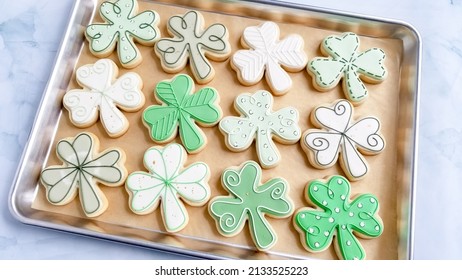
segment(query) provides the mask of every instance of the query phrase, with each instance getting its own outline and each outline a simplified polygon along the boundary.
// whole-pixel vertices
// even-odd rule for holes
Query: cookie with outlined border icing
[[[225,141],[228,148],[233,151],[239,152],[248,149],[255,139],[256,145],[256,149],[260,164],[265,168],[270,168],[274,167],[279,163],[281,156],[272,139],[284,144],[293,144],[299,141],[301,134],[300,127],[298,126],[299,116],[297,109],[290,107],[286,107],[273,112],[273,97],[269,92],[262,90],[252,95],[248,94],[242,94],[237,97],[234,104],[235,108],[241,115],[240,117],[228,116],[223,118],[220,122],[219,126],[220,130],[225,136]]]
[[[215,72],[211,64],[207,58],[217,61],[222,61],[228,58],[231,53],[231,48],[228,39],[228,30],[223,24],[217,23],[212,25],[205,29],[203,16],[198,11],[190,11],[182,16],[178,15],[170,18],[167,25],[167,29],[169,33],[174,38],[162,38],[156,43],[155,50],[156,55],[160,58],[162,67],[165,72],[172,73],[177,73],[185,67],[188,61],[193,75],[197,83],[202,84],[207,83],[213,79]]]
[[[313,83],[315,88],[320,91],[327,91],[335,87],[342,78],[343,80],[342,86],[346,97],[354,105],[358,105],[365,101],[368,91],[363,81],[370,83],[381,83],[387,76],[387,72],[384,65],[384,61],[386,57],[385,52],[379,48],[371,48],[363,52],[359,52],[359,37],[353,32],[344,33],[339,36],[333,35],[326,37],[321,44],[321,52],[328,57],[315,57],[308,63],[307,68],[308,72],[313,78]]]
[[[124,134],[128,130],[129,124],[128,120],[119,109],[129,112],[139,111],[145,103],[145,98],[142,91],[143,83],[141,77],[132,71],[117,78],[118,73],[118,69],[115,63],[109,59],[101,59],[92,64],[90,64],[79,67],[76,72],[76,79],[78,83],[84,89],[73,89],[69,91],[64,95],[63,102],[64,107],[69,111],[69,116],[72,123],[76,126],[82,128],[88,127],[92,125],[98,120],[98,116],[104,128],[110,137],[118,137]]]
[[[246,86],[257,84],[262,79],[264,72],[267,81],[272,91],[275,95],[281,95],[286,93],[292,87],[292,80],[286,71],[293,72],[297,72],[304,69],[308,61],[308,59],[304,51],[304,41],[302,37],[297,34],[292,34],[287,36],[283,39],[279,40],[280,31],[278,25],[273,22],[266,22],[261,25],[248,27],[244,31],[241,40],[242,45],[250,50],[239,50],[232,56],[231,63],[232,68],[237,72],[239,81]]]
[[[114,50],[117,44],[117,52],[119,60],[122,66],[126,68],[133,68],[137,66],[141,63],[142,59],[140,52],[136,46],[135,41],[143,45],[152,46],[160,38],[160,33],[157,25],[159,21],[159,16],[155,11],[149,10],[137,14],[138,4],[136,0],[119,0],[114,3],[108,2],[103,2],[100,7],[99,12],[105,23],[98,23],[90,24],[86,29],[85,36],[89,42],[89,48],[92,54],[100,58],[108,57]]]
[[[162,203],[161,213],[166,230],[170,232],[176,232],[181,230],[187,225],[189,218],[187,211],[181,200],[192,206],[200,206],[206,204],[210,196],[210,189],[208,182],[210,174],[208,165],[202,162],[195,162],[184,169],[184,164],[187,158],[187,153],[181,145],[173,143],[163,147],[151,147],[145,152],[143,161],[144,165],[149,172],[139,171],[134,172],[129,175],[126,181],[126,189],[129,194],[129,205],[131,210],[136,214],[143,215],[151,213]]]
[[[332,105],[324,106],[320,106],[314,109],[311,114],[311,122],[320,129],[310,129],[303,133],[301,142],[302,147],[307,154],[310,162],[315,167],[321,169],[329,168],[335,164],[340,156],[340,164],[345,173],[350,180],[359,180],[367,174],[369,167],[362,154],[369,155],[374,155],[383,151],[385,147],[385,142],[379,131],[380,129],[380,123],[378,119],[374,117],[365,117],[357,121],[353,120],[354,109],[350,102],[346,100],[338,100]]]
[[[240,234],[248,219],[250,234],[258,250],[264,251],[270,249],[277,241],[277,236],[265,216],[276,218],[285,218],[290,216],[293,212],[293,204],[288,195],[289,189],[289,185],[286,180],[279,178],[274,178],[262,184],[261,181],[262,171],[259,165],[253,161],[248,161],[237,168],[231,168],[227,169],[223,172],[221,181],[223,186],[230,194],[230,196],[218,196],[212,199],[209,204],[209,212],[216,222],[216,226],[219,233],[227,237],[231,237]]]
[[[350,193],[351,185],[344,177],[336,175],[331,177],[327,180],[314,180],[309,183],[306,188],[305,195],[306,200],[314,203],[316,209],[306,207],[298,210],[294,216],[293,220],[295,228],[299,231],[302,245],[309,251],[314,253],[324,251],[334,242],[335,251],[340,259],[352,260],[356,259],[360,260],[366,258],[366,252],[362,247],[357,237],[364,238],[376,238],[382,234],[384,228],[382,220],[378,215],[379,207],[379,201],[373,194],[362,194],[350,199]]]
[[[127,175],[127,172],[124,166],[125,159],[125,155],[123,151],[119,149],[108,149],[99,153],[99,140],[95,135],[86,132],[78,134],[75,138],[68,138],[60,140],[57,145],[56,152],[58,157],[64,164],[60,166],[50,166],[44,169],[41,173],[40,179],[42,184],[46,189],[46,197],[49,202],[54,205],[63,205],[67,204],[75,198],[78,192],[82,208],[86,216],[91,217],[95,217],[100,215],[105,211],[108,206],[108,202],[104,194],[100,188],[100,184],[111,187],[121,186],[124,182]]]

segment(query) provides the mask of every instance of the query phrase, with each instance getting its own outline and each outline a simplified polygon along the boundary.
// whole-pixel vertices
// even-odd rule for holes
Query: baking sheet
[[[299,234],[292,225],[292,219],[268,219],[277,233],[279,241],[268,253],[257,253],[254,249],[247,227],[237,236],[230,238],[223,237],[218,233],[206,207],[187,207],[190,217],[188,227],[176,234],[165,233],[159,210],[145,216],[134,215],[128,208],[128,195],[123,187],[117,188],[100,187],[110,202],[107,212],[97,218],[89,219],[81,211],[78,199],[65,206],[54,206],[47,203],[43,188],[37,183],[41,169],[46,166],[60,163],[55,154],[56,142],[65,137],[72,137],[83,131],[93,132],[100,138],[100,150],[112,147],[121,147],[129,156],[126,162],[128,173],[143,169],[142,158],[146,149],[155,145],[141,121],[141,116],[144,108],[156,104],[153,93],[156,84],[175,75],[164,73],[152,48],[138,45],[143,57],[142,65],[130,70],[119,68],[119,76],[127,72],[137,72],[143,78],[146,103],[142,110],[134,113],[125,113],[130,123],[130,128],[124,136],[112,139],[107,136],[100,122],[86,129],[76,128],[70,123],[67,110],[62,110],[61,99],[67,89],[79,88],[72,71],[81,66],[98,60],[89,51],[82,32],[89,21],[103,22],[96,11],[100,4],[92,1],[76,1],[74,13],[53,75],[46,92],[12,192],[10,209],[17,218],[27,223],[150,247],[208,257],[257,258],[312,258],[337,259],[333,246],[321,253],[313,254],[306,251],[299,242]],[[139,10],[155,9],[161,17],[159,28],[163,37],[167,37],[166,23],[170,16],[184,13],[192,8],[200,10],[204,17],[206,26],[219,22],[228,27],[232,52],[241,49],[240,38],[245,27],[258,25],[268,19],[277,22],[281,30],[281,38],[293,33],[301,34],[305,42],[305,51],[309,59],[321,55],[319,45],[325,36],[350,31],[360,34],[361,50],[376,47],[382,48],[388,56],[385,62],[389,75],[385,81],[378,85],[366,84],[371,93],[365,103],[355,109],[354,118],[372,115],[381,120],[381,132],[387,143],[385,151],[377,156],[366,156],[371,171],[363,180],[352,183],[352,194],[371,193],[377,196],[381,204],[379,213],[384,223],[384,233],[378,238],[368,240],[360,239],[369,259],[412,258],[412,237],[414,177],[415,171],[416,128],[420,46],[418,34],[406,24],[323,11],[296,9],[241,2],[229,3],[214,1],[171,1],[164,3],[139,1]],[[296,209],[309,205],[304,199],[305,184],[310,180],[343,173],[338,165],[325,170],[318,170],[311,167],[299,143],[294,145],[276,144],[283,158],[276,168],[263,171],[263,181],[282,176],[290,183],[290,195]],[[235,153],[226,149],[224,137],[216,127],[202,129],[209,140],[206,148],[198,154],[189,156],[186,165],[199,160],[208,163],[211,170],[210,185],[213,197],[217,195],[227,195],[220,183],[221,172],[226,168],[239,165],[248,159],[257,160],[254,144],[245,152]],[[290,74],[294,85],[286,95],[275,97],[273,110],[292,105],[299,110],[301,131],[314,127],[309,121],[309,115],[313,108],[322,104],[331,103],[344,96],[340,85],[326,93],[317,92],[312,85],[312,79],[306,71]],[[196,85],[196,90],[205,86],[211,86],[218,89],[223,116],[238,115],[233,108],[234,97],[245,92],[252,93],[261,89],[270,90],[265,80],[249,87],[240,84],[227,59],[225,62],[211,62],[217,75],[208,85]],[[47,108],[53,112],[48,118],[44,113]],[[181,73],[192,74],[187,66]],[[65,76],[61,83],[52,79]],[[217,152],[221,152],[220,160],[215,159]],[[113,53],[110,58],[118,63]],[[29,186],[19,187],[27,181]]]

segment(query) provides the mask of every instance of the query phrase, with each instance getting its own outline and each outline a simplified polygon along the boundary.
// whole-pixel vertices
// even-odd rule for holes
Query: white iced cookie
[[[273,138],[279,142],[286,144],[293,144],[299,141],[301,135],[301,131],[298,125],[299,117],[298,111],[292,107],[286,107],[274,112],[272,111],[273,103],[273,97],[269,92],[262,90],[252,95],[246,94],[242,94],[235,99],[235,109],[242,115],[239,117],[229,116],[222,119],[219,124],[220,131],[226,136],[226,145],[230,150],[239,152],[247,149],[255,138],[257,154],[261,165],[265,168],[271,168],[276,166],[279,162],[281,157],[273,141]]]
[[[380,123],[378,119],[374,117],[366,117],[356,121],[352,121],[353,111],[353,106],[346,100],[340,100],[331,106],[321,106],[316,108],[311,115],[311,120],[313,124],[322,129],[310,129],[305,132],[302,137],[302,147],[309,155],[309,161],[315,167],[321,169],[325,169],[335,165],[340,154],[340,164],[345,173],[350,180],[359,180],[367,174],[369,168],[367,163],[362,154],[369,155],[373,155],[382,152],[385,147],[385,142],[379,133],[380,127]]]
[[[186,150],[180,145],[175,143],[162,147],[153,147],[147,150],[144,155],[144,165],[149,172],[138,171],[130,174],[126,181],[126,189],[130,196],[129,203],[130,208],[134,213],[144,215],[153,212],[162,202],[161,213],[166,230],[170,232],[176,232],[181,230],[187,225],[189,218],[187,211],[181,200],[193,206],[202,206],[207,202],[210,196],[210,188],[208,184],[209,174],[209,168],[204,162],[196,162],[184,169],[183,166],[187,157]]]
[[[99,187],[100,182],[106,186],[121,186],[125,180],[127,173],[123,164],[125,160],[124,151],[117,149],[109,149],[102,152],[98,153],[99,142],[96,136],[90,133],[82,133],[73,138],[64,139],[58,142],[56,152],[59,159],[63,162],[63,166],[51,166],[44,169],[41,174],[41,181],[46,189],[46,197],[49,202],[54,205],[65,205],[72,201],[76,196],[78,191],[81,205],[86,216],[91,217],[95,217],[103,213],[108,206],[108,202],[105,196]]]
[[[186,65],[188,58],[192,73],[197,82],[201,84],[207,83],[213,79],[215,73],[213,68],[207,58],[217,61],[223,61],[231,54],[231,48],[228,39],[228,29],[222,24],[213,24],[204,30],[204,20],[201,14],[195,11],[191,11],[182,16],[174,16],[169,19],[167,26],[168,32],[174,38],[163,38],[156,43],[155,52],[161,60],[161,64],[164,71],[170,73],[176,73],[182,70]]]
[[[99,117],[103,125],[109,136],[114,137],[118,137],[124,134],[127,130],[129,126],[128,120],[118,108],[128,112],[133,112],[142,108],[145,102],[145,98],[141,89],[143,85],[141,77],[137,74],[132,72],[127,73],[116,79],[118,72],[118,68],[112,60],[108,59],[102,59],[93,64],[85,65],[78,68],[76,72],[76,79],[78,83],[84,89],[75,89],[68,91],[64,96],[63,101],[64,107],[70,112],[69,116],[72,123],[76,126],[82,128],[93,125],[97,121],[99,112]]]
[[[300,71],[306,66],[308,59],[303,49],[304,43],[302,36],[294,34],[287,36],[283,40],[279,40],[280,33],[278,25],[273,22],[265,22],[263,25],[248,27],[244,30],[241,40],[242,45],[251,50],[240,50],[235,53],[231,60],[231,66],[238,74],[238,78],[241,83],[245,85],[251,85],[255,84],[261,80],[265,72],[266,74],[266,79],[272,91],[276,95],[281,95],[289,91],[292,85],[292,81],[286,70],[292,72]]]
[[[378,48],[372,48],[362,52],[358,52],[359,48],[359,37],[355,34],[350,32],[344,33],[340,36],[331,35],[325,38],[321,45],[321,50],[323,54],[330,57],[317,57],[310,61],[307,66],[308,72],[313,78],[313,82],[316,89],[320,91],[326,91],[335,87],[342,78],[343,80],[343,90],[347,99],[355,105],[362,103],[368,95],[368,90],[362,81],[370,83],[380,83],[386,78],[387,72],[384,66],[385,55],[384,51]]]
[[[86,28],[85,36],[89,42],[89,47],[92,54],[98,57],[103,58],[109,56],[113,51],[117,44],[117,52],[119,60],[123,67],[128,68],[133,68],[140,64],[142,60],[141,54],[135,44],[135,41],[143,45],[150,46],[154,45],[155,41],[161,36],[157,25],[159,21],[159,15],[154,11],[147,11],[137,14],[138,5],[136,0],[119,0],[114,3],[108,2],[102,3],[99,11],[101,16],[105,22],[92,24]]]

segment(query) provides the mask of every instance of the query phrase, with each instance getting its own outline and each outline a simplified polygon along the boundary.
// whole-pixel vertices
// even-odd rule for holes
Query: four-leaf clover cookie
[[[109,59],[102,59],[93,64],[85,65],[78,68],[76,72],[76,78],[78,83],[84,89],[74,89],[69,91],[64,95],[63,102],[65,108],[69,110],[69,116],[72,123],[78,127],[89,127],[97,121],[99,112],[99,117],[107,133],[112,137],[118,137],[122,135],[127,131],[129,124],[127,119],[118,108],[128,112],[132,112],[141,109],[145,102],[145,98],[141,89],[143,85],[141,78],[138,74],[132,72],[127,73],[116,79],[118,72],[116,64]]]
[[[231,65],[238,73],[238,79],[245,85],[253,85],[260,81],[266,71],[266,79],[274,94],[281,95],[287,92],[292,87],[292,81],[285,70],[293,72],[301,71],[306,66],[308,59],[303,49],[304,45],[303,38],[296,34],[289,35],[282,40],[278,40],[280,34],[278,25],[273,22],[266,22],[259,26],[253,26],[245,28],[241,41],[242,45],[251,50],[239,50],[232,56]]]
[[[162,205],[161,212],[164,224],[168,232],[177,232],[184,228],[188,222],[188,213],[181,200],[193,206],[200,206],[205,204],[208,200],[210,196],[210,188],[208,184],[209,172],[209,168],[205,163],[199,162],[194,163],[186,168],[183,168],[187,155],[183,147],[179,144],[173,143],[164,147],[153,147],[147,150],[144,155],[144,165],[150,172],[137,171],[130,174],[127,179],[126,184],[126,188],[130,196],[130,208],[134,213],[142,215],[152,213],[158,206],[160,202]]]
[[[359,44],[359,37],[355,34],[350,32],[344,33],[340,36],[333,35],[324,39],[321,46],[321,50],[323,54],[330,57],[317,57],[310,61],[307,67],[308,71],[313,77],[313,81],[315,88],[321,91],[326,91],[331,89],[336,86],[341,79],[343,79],[343,89],[347,99],[355,104],[359,104],[364,101],[368,94],[368,91],[362,80],[371,83],[380,83],[386,78],[387,72],[384,66],[385,55],[384,51],[378,48],[372,48],[358,54]]]
[[[373,155],[382,152],[385,147],[385,142],[379,133],[380,127],[380,123],[378,119],[374,117],[366,117],[355,122],[352,118],[353,114],[353,106],[346,100],[339,100],[331,107],[321,106],[316,108],[311,115],[311,120],[313,124],[323,129],[310,129],[305,132],[302,137],[302,147],[309,155],[310,162],[315,168],[325,169],[335,165],[340,154],[340,163],[345,173],[350,180],[358,180],[365,176],[369,169],[367,163],[361,153],[368,155]]]
[[[204,126],[212,126],[219,122],[222,115],[221,108],[217,105],[219,100],[219,96],[215,89],[208,87],[203,88],[193,94],[194,88],[193,80],[187,75],[183,74],[179,74],[170,81],[164,81],[157,84],[155,92],[155,98],[163,105],[153,105],[146,108],[143,114],[143,122],[149,128],[151,138],[158,143],[165,143],[171,141],[176,135],[178,129],[181,140],[188,153],[197,153],[205,147],[206,141],[205,136],[195,123],[196,122]]]
[[[223,25],[218,23],[210,26],[204,30],[204,20],[201,14],[195,11],[191,11],[182,16],[174,16],[169,19],[167,27],[168,31],[174,38],[163,38],[156,43],[155,52],[160,59],[163,70],[169,73],[176,73],[183,70],[189,58],[190,67],[193,75],[197,82],[201,84],[207,83],[214,78],[214,69],[206,57],[218,61],[223,61],[230,55],[231,51],[230,45],[228,41],[228,33],[227,28]]]
[[[249,227],[251,236],[258,250],[268,250],[277,242],[277,236],[265,216],[267,215],[274,218],[285,218],[289,216],[293,213],[293,205],[291,201],[288,197],[289,185],[283,178],[274,178],[261,185],[261,177],[262,173],[261,169],[257,163],[252,161],[247,161],[239,169],[226,169],[223,173],[221,182],[223,186],[230,194],[230,196],[220,196],[213,198],[209,204],[209,211],[211,215],[216,221],[216,225],[219,232],[223,235],[229,237],[235,236],[241,232],[247,220]]]
[[[75,198],[78,192],[82,208],[86,216],[91,217],[95,217],[103,213],[106,209],[108,205],[108,201],[99,187],[100,182],[106,186],[119,186],[123,184],[127,173],[124,166],[124,152],[118,149],[111,149],[98,153],[99,142],[95,135],[88,133],[82,133],[73,138],[63,139],[58,142],[56,152],[59,159],[63,162],[63,166],[51,166],[44,169],[41,173],[40,179],[46,190],[46,197],[49,202],[54,205],[63,205],[67,204]]]
[[[294,217],[294,223],[296,228],[301,234],[301,242],[306,249],[311,252],[321,252],[328,248],[335,236],[335,250],[340,258],[347,260],[361,259],[365,259],[366,254],[357,237],[366,238],[374,238],[380,236],[383,231],[383,224],[380,217],[376,214],[379,210],[379,203],[376,197],[370,194],[362,194],[350,201],[350,184],[343,176],[332,176],[327,182],[316,180],[309,183],[306,189],[306,198],[314,203],[319,209],[305,208],[298,210]]]
[[[90,44],[89,45],[91,53],[100,58],[109,56],[113,51],[117,44],[117,51],[119,60],[123,67],[128,68],[133,68],[140,64],[142,60],[141,54],[135,45],[135,41],[147,46],[152,46],[161,35],[157,26],[159,19],[159,15],[154,11],[147,11],[137,14],[138,5],[136,0],[119,0],[114,3],[108,2],[103,2],[100,7],[99,11],[101,16],[105,21],[104,23],[97,23],[89,25],[86,29],[85,35]]]
[[[279,162],[281,157],[273,141],[273,138],[280,142],[287,144],[292,144],[298,142],[301,136],[301,132],[298,123],[299,118],[297,109],[290,107],[286,107],[274,112],[272,111],[273,103],[273,97],[269,92],[262,90],[252,95],[246,94],[239,95],[235,101],[235,107],[237,111],[241,113],[240,117],[229,116],[222,119],[219,125],[220,131],[227,136],[226,146],[233,151],[242,151],[248,149],[255,138],[257,155],[261,164],[264,168],[271,168],[276,166]]]

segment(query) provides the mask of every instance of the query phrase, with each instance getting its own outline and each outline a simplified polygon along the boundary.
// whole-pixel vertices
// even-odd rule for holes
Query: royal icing
[[[274,93],[279,95],[287,92],[292,87],[292,80],[284,69],[294,72],[302,70],[306,66],[308,59],[303,49],[304,43],[302,36],[294,34],[288,36],[282,40],[278,40],[280,34],[278,25],[273,22],[266,22],[260,26],[247,27],[244,31],[242,39],[243,45],[252,49],[249,50],[240,50],[235,53],[232,58],[231,64],[236,71],[241,82],[245,84],[252,85],[261,80],[266,68],[266,79]]]
[[[385,55],[384,51],[378,48],[372,48],[358,54],[359,44],[359,40],[358,35],[351,33],[344,33],[340,36],[330,36],[324,39],[322,46],[322,52],[329,56],[328,58],[322,57],[316,57],[309,63],[307,69],[313,74],[314,81],[320,90],[328,90],[336,86],[341,79],[343,79],[343,89],[348,100],[355,103],[360,103],[367,97],[368,92],[361,78],[367,82],[376,83],[383,81],[387,77],[387,72],[384,66]]]
[[[227,146],[234,151],[242,151],[248,148],[255,138],[257,154],[260,162],[264,168],[270,168],[276,166],[279,162],[281,157],[273,141],[273,136],[279,141],[288,144],[297,143],[301,136],[301,132],[298,123],[299,118],[298,111],[292,107],[286,107],[274,112],[272,111],[273,101],[273,97],[268,91],[257,91],[254,95],[243,94],[237,97],[235,101],[235,107],[241,113],[240,117],[229,116],[224,118],[220,121],[219,128],[227,137]]]
[[[221,24],[214,24],[204,30],[204,20],[201,14],[195,11],[191,11],[182,16],[174,16],[169,19],[167,27],[169,32],[174,38],[164,38],[158,41],[155,48],[156,53],[161,59],[162,67],[167,72],[176,73],[182,70],[185,66],[189,57],[190,65],[193,75],[198,83],[207,83],[213,78],[214,70],[211,64],[206,58],[206,56],[214,60],[224,60],[230,55],[231,49],[228,40],[228,32],[225,26]]]
[[[315,109],[312,118],[314,124],[324,129],[311,129],[305,132],[302,138],[302,146],[308,153],[313,152],[315,157],[310,157],[310,160],[315,167],[323,169],[330,167],[336,163],[340,153],[341,161],[341,166],[350,180],[358,180],[365,176],[368,171],[367,163],[361,153],[370,155],[380,153],[385,147],[385,143],[383,139],[379,134],[380,124],[379,120],[373,117],[367,117],[355,122],[352,121],[353,109],[352,105],[346,100],[340,100],[332,107],[319,107]]]
[[[127,73],[115,80],[118,73],[117,65],[109,59],[102,59],[93,64],[85,65],[78,68],[76,75],[77,81],[84,89],[76,89],[68,91],[63,98],[64,107],[69,110],[71,120],[77,127],[86,127],[95,123],[98,118],[98,110],[100,119],[107,133],[112,137],[116,137],[120,136],[126,132],[128,128],[128,120],[117,107],[130,112],[139,110],[144,104],[145,100],[144,95],[141,90],[143,84],[140,76],[135,73]]]
[[[107,207],[107,200],[97,184],[101,183],[107,186],[118,186],[122,185],[125,179],[126,173],[123,163],[123,152],[117,149],[107,150],[99,154],[97,153],[98,147],[98,140],[94,135],[87,133],[82,133],[73,138],[65,139],[58,142],[56,151],[58,157],[64,164],[61,166],[51,166],[44,169],[41,174],[41,181],[46,189],[46,196],[49,202],[55,205],[63,205],[68,203],[74,199],[78,192],[83,211],[89,217],[94,217],[103,213]]]
[[[95,55],[99,57],[106,57],[112,52],[117,44],[117,49],[118,57],[122,65],[127,68],[132,68],[137,66],[141,61],[141,55],[134,43],[134,40],[144,45],[152,46],[159,37],[160,32],[157,26],[159,19],[159,15],[154,11],[145,11],[136,15],[138,5],[136,0],[119,0],[114,3],[106,2],[102,3],[100,7],[100,15],[106,21],[103,23],[90,24],[86,29],[85,35],[90,43],[90,51]]]
[[[219,232],[225,236],[230,237],[236,235],[241,232],[247,219],[249,222],[249,227],[251,236],[258,250],[269,250],[276,242],[277,236],[269,223],[265,217],[266,214],[274,218],[284,218],[290,216],[293,212],[293,205],[287,194],[289,186],[287,182],[281,178],[274,178],[261,185],[261,177],[262,173],[261,169],[257,163],[252,161],[247,161],[240,169],[226,169],[223,173],[221,182],[223,186],[232,196],[219,196],[214,198],[209,204],[209,211],[211,215],[216,221],[216,225]]]
[[[294,216],[294,222],[297,228],[302,234],[301,241],[309,251],[318,252],[325,250],[332,242],[334,235],[336,236],[336,250],[341,258],[347,260],[364,259],[366,254],[357,238],[353,233],[362,237],[374,238],[380,236],[383,231],[383,225],[381,220],[377,213],[379,207],[379,203],[376,197],[370,194],[363,194],[350,201],[350,184],[343,176],[333,176],[326,182],[315,180],[309,183],[307,187],[307,198],[321,209],[301,208]]]
[[[206,142],[205,136],[195,123],[196,121],[202,125],[211,126],[217,123],[220,119],[222,114],[221,109],[218,105],[219,96],[215,89],[208,87],[203,88],[193,94],[194,88],[193,80],[187,75],[183,74],[179,74],[170,81],[164,81],[157,84],[155,92],[156,97],[163,105],[153,105],[147,108],[143,114],[143,120],[145,125],[149,127],[151,138],[160,143],[164,143],[169,141],[176,136],[177,127],[179,127],[179,132],[181,140],[184,146],[189,153],[199,152],[204,146]]]
[[[176,232],[182,229],[187,225],[188,219],[188,213],[181,200],[193,206],[200,206],[206,203],[210,196],[210,188],[208,184],[209,172],[209,168],[205,163],[199,162],[192,164],[186,168],[183,168],[187,155],[183,147],[179,144],[173,143],[164,147],[153,147],[147,150],[144,155],[144,164],[150,173],[140,171],[134,172],[129,175],[126,182],[126,188],[130,196],[130,200],[129,204],[132,211],[137,214],[146,214],[150,213],[156,209],[161,201],[162,203],[161,214],[167,231],[172,232]]]

